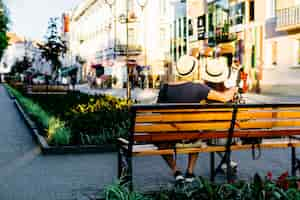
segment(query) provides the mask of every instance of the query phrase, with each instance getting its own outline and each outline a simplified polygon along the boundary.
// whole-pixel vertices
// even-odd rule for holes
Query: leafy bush
[[[49,121],[48,137],[47,139],[49,144],[56,145],[66,145],[70,143],[71,136],[71,132],[70,129],[65,126],[65,123],[56,118],[54,118],[52,117]]]
[[[38,113],[32,115],[35,121],[40,122],[42,126],[48,129],[47,137],[49,142],[54,145],[65,144],[68,140],[69,144],[82,144],[86,145],[91,144],[97,145],[101,144],[114,143],[115,139],[121,136],[126,138],[130,125],[128,106],[127,101],[108,96],[101,95],[93,96],[76,92],[71,92],[65,95],[56,95],[52,94],[30,95],[26,99],[30,100],[30,107],[33,107],[28,112]],[[48,124],[51,117],[58,119],[54,123]],[[58,135],[53,135],[53,128],[55,133],[61,133]],[[56,127],[59,125],[64,128],[61,129]],[[56,138],[60,138],[60,142],[56,141]],[[59,131],[65,128],[66,128],[67,131]],[[21,93],[18,94],[24,97]]]
[[[119,184],[113,185],[106,188],[106,200],[140,199],[165,200],[251,200],[255,199],[260,200],[300,200],[300,179],[295,177],[289,177],[287,172],[280,176],[277,180],[272,180],[270,173],[264,178],[256,174],[250,182],[243,181],[239,181],[229,184],[228,183],[222,184],[218,184],[212,183],[202,177],[198,178],[192,183],[180,183],[160,191],[160,192],[142,196],[136,192],[129,192],[125,185]]]
[[[14,89],[6,85],[7,89],[15,96],[18,101],[29,115],[36,121],[39,126],[39,124],[41,125],[40,129],[48,129],[46,130],[48,137],[48,141],[50,144],[59,145],[65,145],[70,143],[71,133],[70,129],[66,127],[64,122],[61,121],[47,112],[40,106],[39,105],[28,98],[23,96],[21,93]]]
[[[145,197],[141,194],[137,192],[131,191],[126,186],[119,183],[112,185],[105,188],[105,198],[108,200],[149,200],[149,199]]]

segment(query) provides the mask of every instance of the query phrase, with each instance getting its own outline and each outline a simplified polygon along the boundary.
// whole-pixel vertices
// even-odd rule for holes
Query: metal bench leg
[[[291,167],[292,172],[292,176],[296,176],[297,164],[296,152],[296,148],[295,147],[291,147],[291,163],[292,161],[291,165],[292,163],[292,169]]]
[[[215,152],[211,152],[210,155],[210,178],[213,183],[215,180]]]
[[[128,155],[126,159],[127,159],[128,168],[127,171],[127,180],[128,186],[130,191],[133,191],[133,179],[132,175],[133,177],[132,170],[133,172],[132,167],[132,156],[130,155]]]
[[[230,163],[231,159],[231,155],[229,154],[226,158],[226,166],[227,166],[226,170],[227,180],[229,184],[232,180],[232,171]]]
[[[122,154],[121,149],[122,148],[118,147],[118,179],[121,179],[122,177],[123,165],[122,158]]]

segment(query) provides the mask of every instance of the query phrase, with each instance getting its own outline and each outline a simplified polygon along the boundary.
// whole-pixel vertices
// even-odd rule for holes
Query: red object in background
[[[246,93],[248,90],[248,86],[247,82],[248,74],[245,72],[244,71],[240,72],[241,74],[240,75],[241,79],[243,82],[243,87],[242,90],[243,88],[243,93]]]

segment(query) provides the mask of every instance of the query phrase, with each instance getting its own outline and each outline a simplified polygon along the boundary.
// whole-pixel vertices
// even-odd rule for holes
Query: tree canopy
[[[5,49],[6,49],[8,45],[8,39],[6,34],[9,29],[9,13],[7,8],[3,2],[4,1],[0,0],[0,57],[1,59]]]
[[[62,64],[60,60],[60,57],[64,54],[65,54],[67,49],[65,41],[63,40],[59,34],[58,29],[58,18],[50,18],[48,26],[48,30],[46,36],[46,40],[44,44],[43,45],[39,45],[40,50],[41,48],[42,55],[47,61],[51,61],[52,67],[52,73],[57,74],[59,68],[61,68]]]

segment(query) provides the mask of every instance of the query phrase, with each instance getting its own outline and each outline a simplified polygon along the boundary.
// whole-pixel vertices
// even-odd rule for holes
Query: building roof
[[[7,32],[7,34],[6,34],[8,38],[9,41],[8,41],[10,45],[13,44],[17,43],[21,43],[24,42],[24,38],[19,36],[15,33],[11,32]]]

